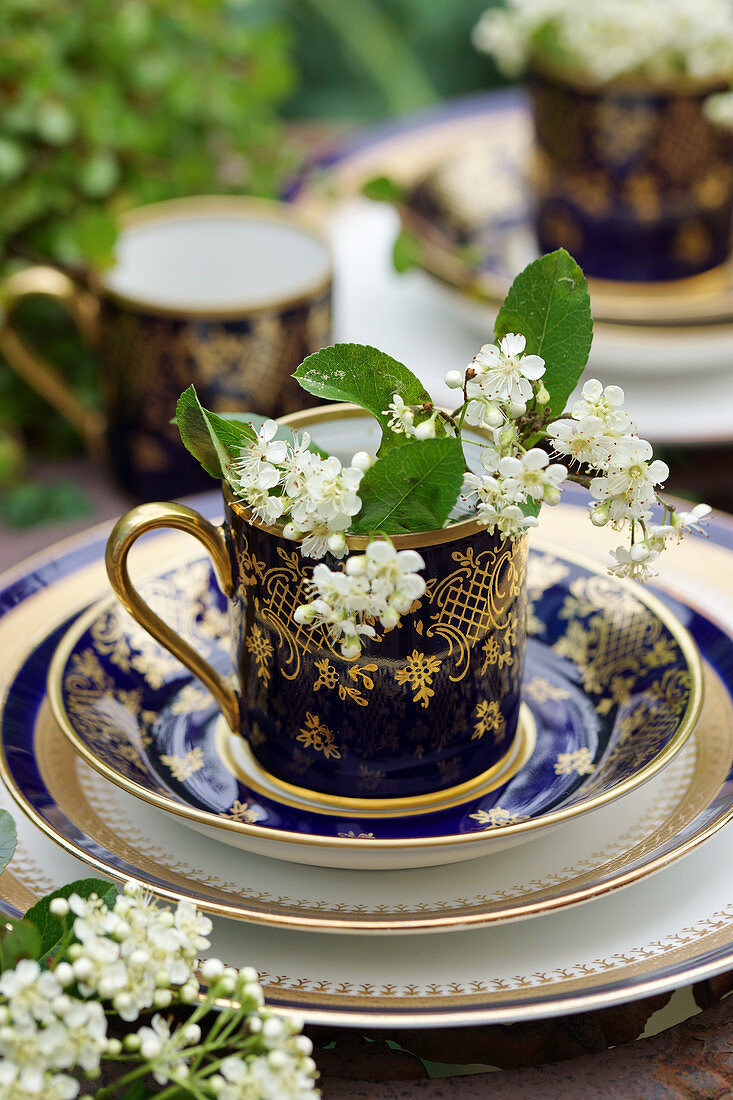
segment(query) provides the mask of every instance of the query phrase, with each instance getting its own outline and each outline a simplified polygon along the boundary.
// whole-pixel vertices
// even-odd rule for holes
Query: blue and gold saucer
[[[388,868],[434,865],[477,856],[525,840],[626,794],[660,770],[686,742],[698,719],[702,703],[702,672],[694,643],[667,608],[641,590],[602,575],[595,568],[553,553],[532,553],[528,588],[532,605],[524,685],[525,719],[516,757],[485,788],[461,801],[402,816],[340,811],[317,801],[304,803],[269,785],[227,730],[212,698],[180,664],[140,629],[112,599],[102,601],[75,622],[58,648],[49,670],[48,693],[57,720],[76,750],[96,769],[126,791],[178,817],[181,822],[235,846],[277,858],[326,866]],[[229,671],[226,610],[207,560],[192,557],[188,563],[162,573],[149,584],[146,596],[177,631],[190,639],[220,672]]]

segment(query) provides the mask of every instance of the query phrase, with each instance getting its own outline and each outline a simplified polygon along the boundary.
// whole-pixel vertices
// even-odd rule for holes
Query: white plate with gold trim
[[[294,865],[232,850],[181,828],[178,822],[113,785],[83,761],[61,734],[44,697],[34,713],[33,671],[44,665],[56,639],[52,633],[31,655],[11,687],[1,716],[5,781],[18,804],[39,829],[72,854],[113,878],[134,878],[166,898],[187,900],[212,913],[247,921],[297,929],[367,934],[465,929],[544,914],[598,897],[643,878],[688,853],[719,829],[733,815],[733,785],[725,786],[733,764],[733,707],[725,682],[707,665],[706,698],[702,719],[689,744],[662,773],[628,797],[523,848],[436,869],[418,869],[395,875],[377,871],[352,871]]]
[[[228,750],[230,738],[211,695],[128,616],[113,597],[76,619],[53,656],[48,677],[48,697],[59,726],[85,760],[123,790],[169,813],[210,837],[261,855],[330,867],[385,870],[436,865],[482,856],[530,839],[626,795],[666,766],[693,731],[701,710],[702,680],[697,650],[676,617],[646,592],[600,574],[595,565],[535,552],[530,555],[529,586],[533,607],[523,683],[524,708],[532,717],[521,725],[515,764],[466,797],[402,815],[361,812],[292,800]],[[163,616],[225,675],[230,668],[225,607],[208,561],[193,551],[190,562],[149,581],[149,597]],[[476,732],[484,733],[477,707]]]
[[[517,922],[456,935],[449,932],[430,938],[430,952],[421,937],[336,937],[254,925],[244,933],[240,923],[216,917],[211,950],[234,964],[254,964],[260,969],[270,1004],[304,1013],[311,1022],[349,1026],[444,1026],[538,1018],[623,1002],[712,976],[733,966],[733,891],[726,869],[733,858],[733,831],[724,828],[706,844],[655,877],[586,906],[548,915],[537,921]],[[25,654],[85,603],[105,592],[104,539],[98,535],[68,546],[0,581],[0,627],[13,644],[0,649],[0,682],[9,683]],[[23,911],[49,890],[88,873],[88,866],[61,849],[27,819],[19,814],[20,847],[0,881],[0,897],[6,912]],[[687,598],[709,603],[733,629],[733,581],[727,591],[713,590],[698,578],[717,575],[721,585],[729,584],[725,568],[733,542],[732,526],[712,525],[713,542],[693,543],[678,558],[677,576]],[[577,508],[558,506],[544,526],[569,538],[588,527]],[[140,548],[141,568],[176,553],[186,543],[180,537],[165,535]],[[2,806],[13,809],[9,794],[0,791]],[[215,515],[216,504],[212,497],[203,508]]]

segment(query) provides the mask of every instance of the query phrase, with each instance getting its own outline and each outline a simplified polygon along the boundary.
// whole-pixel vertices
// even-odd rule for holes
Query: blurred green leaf
[[[381,176],[370,179],[362,185],[362,193],[368,198],[374,201],[381,201],[396,205],[404,201],[405,189],[387,176]]]
[[[393,264],[397,272],[402,273],[419,265],[420,248],[418,239],[413,233],[407,230],[402,230],[394,242],[392,256]]]
[[[0,495],[0,518],[9,528],[22,529],[42,523],[59,522],[83,517],[91,514],[92,510],[91,504],[84,492],[75,482],[64,482],[52,484],[35,481],[23,481],[4,490]]]

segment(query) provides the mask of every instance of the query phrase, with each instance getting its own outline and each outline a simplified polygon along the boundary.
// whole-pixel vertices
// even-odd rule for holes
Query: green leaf
[[[397,205],[401,204],[405,197],[405,189],[395,181],[386,176],[379,176],[366,181],[361,188],[364,196],[374,201],[379,201]]]
[[[90,878],[69,883],[43,898],[27,911],[23,918],[36,927],[40,935],[39,960],[43,962],[55,953],[64,935],[64,927],[61,920],[50,913],[50,902],[55,898],[66,898],[75,893],[87,900],[93,893],[102,899],[108,908],[112,907],[118,892],[115,885],[106,880]]]
[[[383,437],[380,455],[404,441],[404,436],[393,433],[388,426],[389,415],[384,413],[396,392],[409,405],[432,404],[432,399],[417,377],[402,364],[375,348],[367,345],[341,343],[320,350],[307,357],[296,370],[295,376],[304,390],[326,400],[352,402],[372,413],[382,427]]]
[[[195,387],[191,385],[179,398],[176,408],[176,420],[184,445],[211,476],[220,479],[225,477],[227,468],[245,444],[256,439],[256,433],[246,418],[240,420],[239,416],[226,419],[203,408],[196,393]]]
[[[38,928],[33,924],[25,920],[12,922],[12,928],[0,936],[0,971],[4,971],[15,967],[20,959],[36,959],[39,954],[41,938]]]
[[[499,341],[509,332],[524,334],[526,341],[526,353],[540,355],[545,360],[546,370],[543,381],[551,397],[549,407],[553,416],[561,414],[587,363],[592,341],[593,326],[587,282],[581,268],[563,248],[537,259],[516,277],[499,312],[496,323],[496,337]]]
[[[151,1089],[140,1080],[138,1080],[131,1085],[120,1098],[120,1100],[149,1100],[156,1095],[156,1091]],[[176,1093],[179,1098],[190,1095],[187,1091]]]
[[[411,440],[381,456],[365,474],[358,488],[362,506],[350,529],[355,533],[400,534],[442,528],[459,496],[466,466],[461,444],[455,437],[420,441]]]
[[[413,232],[403,229],[397,237],[394,243],[392,253],[392,260],[395,270],[400,274],[412,268],[420,266],[420,245],[419,240]]]
[[[11,859],[15,851],[17,840],[17,836],[15,823],[11,815],[4,810],[0,812],[0,873],[3,871]]]
[[[74,482],[56,482],[46,483],[31,480],[19,482],[5,489],[0,497],[0,517],[8,527],[18,530],[28,528],[40,523],[60,522],[89,515],[92,511],[92,505],[84,489]]]
[[[113,216],[101,208],[93,207],[80,213],[69,225],[75,243],[82,257],[100,269],[111,266],[114,261],[114,247],[118,234],[117,223]]]

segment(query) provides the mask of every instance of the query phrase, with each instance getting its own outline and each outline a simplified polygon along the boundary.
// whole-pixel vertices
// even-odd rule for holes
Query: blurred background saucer
[[[409,189],[441,165],[459,161],[465,149],[502,141],[507,154],[489,187],[476,185],[477,203],[494,203],[496,221],[517,222],[517,199],[527,204],[521,177],[521,148],[528,149],[529,119],[522,96],[514,90],[465,97],[351,134],[310,166],[290,193],[293,201],[321,209],[328,217],[337,286],[334,317],[334,340],[373,343],[403,362],[417,365],[438,402],[450,403],[450,392],[442,385],[446,371],[470,361],[479,345],[492,340],[495,306],[420,268],[398,275],[391,256],[400,231],[400,215],[391,204],[370,201],[361,194],[365,182],[382,175]],[[730,464],[728,445],[733,438],[733,324],[629,324],[597,321],[588,375],[622,383],[643,435],[658,446],[705,447],[705,453],[688,462],[674,453],[661,453],[671,466],[690,471],[683,490],[693,495],[714,496],[704,471]],[[719,506],[728,506],[728,497],[717,494]],[[509,136],[517,130],[517,146],[511,146]],[[516,258],[517,270],[531,255]]]

